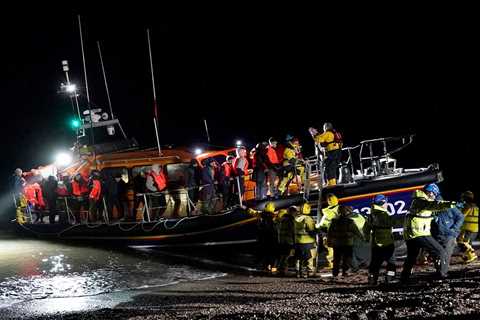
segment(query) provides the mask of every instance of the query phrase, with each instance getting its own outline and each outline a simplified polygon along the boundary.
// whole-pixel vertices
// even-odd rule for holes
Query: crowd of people
[[[324,267],[332,270],[333,279],[337,278],[341,270],[344,277],[358,270],[359,265],[355,261],[356,243],[366,241],[370,246],[370,251],[368,284],[377,285],[382,264],[386,262],[385,283],[391,283],[396,277],[397,262],[395,258],[396,244],[393,231],[395,220],[387,210],[388,198],[382,194],[378,194],[372,199],[371,210],[368,216],[354,212],[352,207],[341,205],[334,194],[328,194],[326,198],[327,206],[321,210],[320,220],[316,221],[310,214],[312,209],[308,203],[276,211],[274,202],[268,202],[262,212],[249,209],[250,213],[259,216],[258,230],[261,265],[265,271],[283,276],[288,274],[289,263],[295,265],[297,277],[313,277],[320,265],[319,252],[324,252],[325,258]],[[418,263],[425,263],[422,257],[434,264],[436,271],[435,277],[441,279],[446,278],[453,252],[461,254],[464,263],[470,263],[478,259],[471,242],[477,237],[479,223],[478,219],[479,209],[475,203],[473,193],[469,191],[463,193],[459,202],[441,200],[440,190],[436,184],[430,184],[414,192],[410,212],[404,217],[403,234],[407,249],[407,257],[404,262],[400,278],[401,282],[408,283],[413,266]]]
[[[229,154],[221,164],[213,158],[208,158],[200,163],[197,159],[193,159],[184,173],[185,178],[184,185],[188,192],[189,212],[213,213],[245,202],[246,180],[255,181],[254,197],[258,200],[283,196],[288,194],[290,184],[294,181],[297,186],[297,191],[302,191],[305,178],[305,164],[299,139],[288,134],[283,144],[272,136],[268,141],[260,142],[249,152],[245,146],[237,146],[235,157]],[[146,170],[141,170],[133,178],[133,183],[127,186],[128,178],[124,179],[121,174],[111,174],[94,170],[59,178],[51,175],[45,179],[36,169],[28,173],[28,184],[24,178],[25,174],[18,168],[14,175],[14,193],[17,200],[25,198],[25,206],[36,215],[36,222],[43,222],[43,215],[48,215],[51,224],[59,213],[58,206],[66,205],[58,201],[59,197],[69,197],[68,205],[75,217],[76,222],[88,221],[111,220],[117,217],[129,220],[135,219],[138,208],[146,204],[143,197],[134,196],[133,205],[129,204],[127,189],[133,190],[134,195],[145,193],[156,193],[166,190],[168,185],[166,173],[162,166],[155,164]],[[326,123],[322,134],[312,127],[309,130],[325,161],[326,167],[325,179],[329,185],[335,185],[338,177],[338,169],[342,145],[341,136],[330,123]],[[153,211],[153,219],[159,216],[166,205],[165,195],[160,194],[149,198],[149,205],[159,209]],[[64,213],[61,219],[66,218]]]
[[[49,223],[67,223],[69,210],[72,214],[70,221],[74,223],[91,222],[105,222],[116,220],[132,221],[136,219],[136,211],[143,202],[143,197],[134,197],[134,205],[132,210],[128,196],[128,180],[121,173],[103,174],[97,170],[92,170],[89,174],[84,171],[76,174],[71,177],[65,176],[59,182],[55,176],[51,175],[46,179],[36,170],[31,171],[25,180],[22,170],[17,168],[13,177],[13,191],[15,203],[18,210],[31,213],[34,218],[33,223],[43,223],[44,214],[49,216]],[[132,188],[137,193],[160,192],[166,189],[167,179],[160,165],[154,163],[148,171],[142,170],[133,179]],[[154,205],[161,207],[166,203],[160,193]],[[17,213],[17,219],[25,220],[25,216]]]
[[[207,211],[211,210],[215,199],[219,197],[223,199],[224,207],[229,207],[244,200],[245,188],[245,182],[247,175],[255,184],[255,198],[260,201],[269,198],[277,198],[288,194],[290,185],[293,181],[298,186],[297,191],[302,191],[305,178],[305,161],[302,151],[302,147],[298,138],[291,135],[287,135],[284,143],[280,143],[276,138],[272,137],[265,141],[258,143],[249,153],[246,147],[242,146],[237,147],[236,156],[228,155],[223,163],[218,163],[211,158],[204,160],[202,171],[198,173],[198,164],[195,160],[191,164],[191,169],[187,179],[187,186],[192,189],[200,185],[202,190],[198,196],[193,190],[189,197],[195,200],[199,197],[206,205]],[[325,179],[328,186],[336,185],[338,180],[342,146],[342,135],[334,129],[332,123],[325,123],[321,134],[315,127],[309,129],[318,151],[325,164]]]

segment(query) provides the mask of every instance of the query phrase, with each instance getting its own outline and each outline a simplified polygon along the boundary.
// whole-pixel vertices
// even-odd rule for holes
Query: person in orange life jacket
[[[49,176],[47,180],[43,185],[43,193],[45,197],[47,204],[49,212],[49,223],[52,224],[55,222],[55,217],[57,213],[57,200],[58,196],[57,191],[58,183],[55,177],[53,176]]]
[[[85,220],[87,218],[81,212],[82,208],[83,210],[87,209],[88,202],[87,201],[89,190],[88,186],[88,182],[81,173],[77,173],[73,178],[71,184],[73,203],[72,209],[75,216],[76,221],[80,223],[80,222]]]
[[[281,163],[278,157],[276,149],[277,147],[277,140],[272,137],[269,140],[269,144],[266,149],[267,161],[267,174],[269,185],[270,197],[276,197],[278,192],[277,189],[276,179],[279,171],[281,167]]]
[[[29,183],[25,185],[24,190],[24,195],[28,204],[32,211],[36,214],[36,218],[34,222],[38,222],[41,221],[42,215],[42,211],[45,207],[43,199],[42,191],[39,184],[35,182],[36,183]]]
[[[88,196],[89,200],[89,221],[94,222],[98,220],[98,206],[101,205],[102,193],[102,189],[101,176],[99,170],[92,170],[91,174],[90,185],[90,191]]]
[[[233,193],[233,175],[234,177],[233,168],[233,163],[234,157],[230,155],[226,156],[226,161],[221,164],[219,175],[219,182],[220,190],[222,195],[224,208],[227,208],[233,205],[232,201],[233,197],[231,196]]]
[[[43,215],[45,208],[46,210],[46,206],[42,185],[43,187],[43,177],[37,173],[33,178],[32,181],[36,181],[35,182],[31,184],[35,191],[35,195],[37,200],[38,217],[41,217],[43,223]]]
[[[165,195],[162,191],[165,191],[167,184],[167,180],[163,172],[163,167],[158,164],[153,164],[150,172],[147,176],[146,182],[146,186],[147,192],[155,192],[153,193],[161,192],[163,193],[158,194],[151,197],[151,203],[152,211],[154,218],[161,215],[165,209],[166,205],[166,200]],[[158,207],[158,210],[153,209]]]
[[[324,132],[320,135],[315,128],[309,128],[309,130],[314,139],[316,144],[321,146],[321,148],[326,151],[325,167],[325,171],[327,180],[329,186],[336,185],[338,179],[339,173],[339,167],[341,159],[342,151],[342,147],[341,134],[334,129],[332,124],[327,122],[323,127]]]
[[[247,157],[247,152],[245,147],[241,146],[242,147],[238,147],[236,151],[237,155],[233,162],[233,169],[238,181],[239,182],[235,182],[235,187],[238,192],[238,185],[240,189],[239,192],[243,200],[245,189],[244,182],[245,184],[245,176],[250,174],[251,170],[249,169],[249,165]]]
[[[268,158],[266,152],[267,152],[266,148],[269,143],[263,142],[258,144],[257,143],[254,159],[253,179],[255,180],[256,184],[256,200],[264,200],[267,196],[266,174],[268,170]]]

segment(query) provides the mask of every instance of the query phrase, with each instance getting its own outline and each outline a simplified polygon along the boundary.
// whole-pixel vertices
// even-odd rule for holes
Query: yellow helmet
[[[301,212],[302,214],[306,214],[307,215],[311,213],[311,207],[308,203],[304,203],[301,207]]]
[[[265,212],[274,213],[275,211],[275,205],[274,203],[270,201],[271,202],[267,202],[264,209]]]
[[[331,194],[327,194],[327,202],[329,206],[333,206],[338,205],[338,199],[335,195],[330,193]]]

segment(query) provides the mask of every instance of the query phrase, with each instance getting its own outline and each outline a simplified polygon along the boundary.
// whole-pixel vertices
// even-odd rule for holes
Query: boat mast
[[[204,119],[204,123],[206,132],[207,138],[208,143],[210,143],[210,138],[208,128],[207,121],[208,120]]]
[[[81,118],[78,100],[78,96],[76,92],[76,86],[71,84],[70,82],[69,75],[69,68],[68,61],[66,60],[62,60],[62,67],[66,77],[67,83],[67,92],[73,91],[71,95],[70,93],[70,98],[73,106],[74,108],[74,114],[76,109],[79,121],[81,120]],[[74,101],[76,102],[74,104],[73,100]]]
[[[107,81],[106,74],[104,66],[102,53],[100,43],[101,42],[97,41],[97,45],[101,64],[104,81],[105,86],[107,95],[111,118],[113,121],[115,118],[113,112],[112,104],[111,101],[110,94]],[[118,124],[124,138],[125,139],[127,139],[127,137],[119,121]]]
[[[89,112],[90,128],[90,137],[91,143],[93,146],[95,142],[93,130],[93,123],[91,113],[91,105],[89,93],[88,81],[86,67],[86,61],[84,48],[83,37],[81,20],[81,16],[79,14],[78,16],[79,32],[80,36],[81,48],[83,64],[85,82],[86,90],[87,104]],[[95,152],[93,149],[94,156],[95,158]]]
[[[155,132],[159,156],[161,156],[161,149],[159,140],[159,136],[157,124],[158,120],[157,101],[155,85],[152,56],[151,48],[150,35],[149,29],[147,29],[147,35],[148,45],[150,64],[151,73],[154,103],[154,117],[153,119]]]

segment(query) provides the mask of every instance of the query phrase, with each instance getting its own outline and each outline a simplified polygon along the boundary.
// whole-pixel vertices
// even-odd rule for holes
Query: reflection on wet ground
[[[173,264],[153,256],[147,252],[137,252],[132,250],[120,251],[103,248],[83,247],[37,240],[19,239],[12,237],[1,237],[0,242],[0,308],[17,303],[34,299],[91,296],[109,292],[118,292],[134,289],[140,289],[165,285],[181,281],[189,281],[219,276],[224,274],[199,269],[179,264]]]

